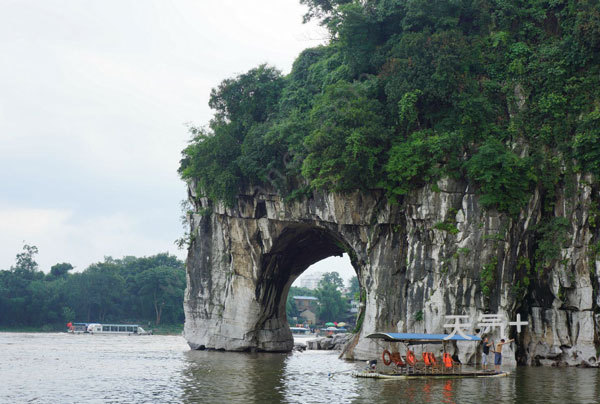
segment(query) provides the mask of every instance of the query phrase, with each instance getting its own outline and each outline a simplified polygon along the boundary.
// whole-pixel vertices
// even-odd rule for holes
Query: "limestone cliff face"
[[[561,189],[555,195],[554,212],[544,212],[540,196],[536,191],[518,219],[481,208],[473,189],[466,183],[444,180],[414,192],[398,204],[391,205],[381,192],[340,194],[320,193],[301,201],[286,202],[275,192],[247,193],[240,195],[234,208],[224,208],[189,192],[197,212],[190,217],[192,236],[187,265],[188,284],[185,299],[185,336],[192,348],[241,350],[289,351],[294,346],[285,315],[285,301],[290,285],[311,264],[332,255],[349,254],[366,295],[362,327],[344,356],[361,360],[374,357],[382,349],[364,337],[373,331],[442,333],[445,314],[468,314],[473,321],[482,313],[499,313],[512,320],[519,314],[530,323],[519,335],[511,333],[518,341],[504,352],[506,362],[549,365],[558,363],[596,365],[600,325],[598,285],[600,268],[592,246],[598,239],[594,199],[598,200],[598,189],[592,186],[590,178],[576,177],[572,186]],[[567,219],[562,239],[542,238],[538,230],[544,217],[563,217]],[[460,343],[455,349],[463,362],[475,361],[475,344]],[[544,267],[537,266],[541,242],[545,246],[555,244],[556,256],[547,258]]]

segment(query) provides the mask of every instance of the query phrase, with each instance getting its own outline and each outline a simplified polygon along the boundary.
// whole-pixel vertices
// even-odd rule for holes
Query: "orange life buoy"
[[[414,366],[416,363],[416,359],[414,353],[410,350],[407,351],[406,359],[408,364],[412,366]]]
[[[387,349],[383,351],[382,358],[383,363],[387,366],[388,366],[391,364],[392,360],[392,355]],[[387,355],[387,360],[386,358]]]
[[[443,361],[444,363],[447,368],[451,368],[453,365],[453,361],[449,353],[444,353],[443,357]]]

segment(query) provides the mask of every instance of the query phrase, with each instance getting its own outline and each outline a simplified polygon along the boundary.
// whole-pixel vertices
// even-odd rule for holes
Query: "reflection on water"
[[[517,402],[522,403],[552,402],[583,403],[600,403],[600,394],[599,387],[600,383],[599,370],[595,369],[563,368],[531,368],[524,372],[520,370],[517,372],[516,385],[515,389]],[[531,382],[535,383],[535,390],[530,389]],[[518,377],[521,375],[525,377]]]
[[[424,403],[564,403],[597,403],[600,392],[600,371],[596,369],[558,368],[518,368],[509,377],[497,378],[432,380],[384,380],[351,378],[350,371],[363,369],[365,363],[338,361],[336,353],[319,351],[287,354],[248,354],[189,350],[183,338],[174,336],[98,336],[55,334],[16,334],[0,333],[0,402],[171,402],[194,403],[394,403],[401,402]]]
[[[265,402],[272,400],[276,402],[283,402],[283,397],[281,393],[283,389],[281,376],[285,362],[285,356],[281,354],[246,354],[223,352],[199,351],[187,351],[184,356],[186,364],[181,381],[183,402],[196,403],[200,401],[204,403],[216,403],[223,402],[223,397],[227,397],[227,401],[232,403]]]

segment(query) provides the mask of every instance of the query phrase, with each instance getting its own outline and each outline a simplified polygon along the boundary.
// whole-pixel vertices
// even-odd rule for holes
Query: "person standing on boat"
[[[482,354],[482,366],[485,371],[487,368],[489,352],[490,352],[490,347],[494,345],[493,344],[492,342],[488,342],[488,338],[486,336],[483,341]]]
[[[495,367],[496,371],[499,371],[502,363],[502,351],[503,345],[514,341],[514,339],[511,339],[507,341],[504,340],[506,339],[501,339],[501,341],[497,344],[495,352]]]

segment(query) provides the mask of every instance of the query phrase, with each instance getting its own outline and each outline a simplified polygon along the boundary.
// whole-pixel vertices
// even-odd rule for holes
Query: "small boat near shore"
[[[382,373],[365,370],[367,371],[356,372],[352,373],[352,376],[360,378],[391,379],[403,380],[410,379],[419,379],[423,378],[444,379],[467,378],[501,377],[509,376],[510,372],[500,371],[502,372],[490,371],[480,371],[453,373],[420,373],[418,372],[410,374],[398,373]]]
[[[430,378],[435,379],[501,377],[508,376],[509,372],[494,370],[483,370],[463,369],[462,364],[454,360],[450,354],[446,352],[446,343],[453,341],[461,341],[482,342],[478,336],[471,335],[464,337],[460,335],[408,333],[373,333],[365,337],[388,343],[400,343],[406,345],[405,354],[401,355],[398,349],[384,350],[381,357],[383,363],[387,368],[382,369],[377,366],[377,360],[366,361],[369,366],[367,370],[354,372],[352,376],[360,378],[391,379],[396,379],[400,380],[407,379]],[[409,347],[413,345],[430,345],[433,344],[443,344],[442,357],[437,359],[433,352],[421,351],[422,361],[417,359],[415,354]]]
[[[137,324],[111,324],[89,323],[67,323],[68,333],[79,334],[87,333],[90,334],[104,334],[137,335],[151,335],[153,331],[147,331]]]

